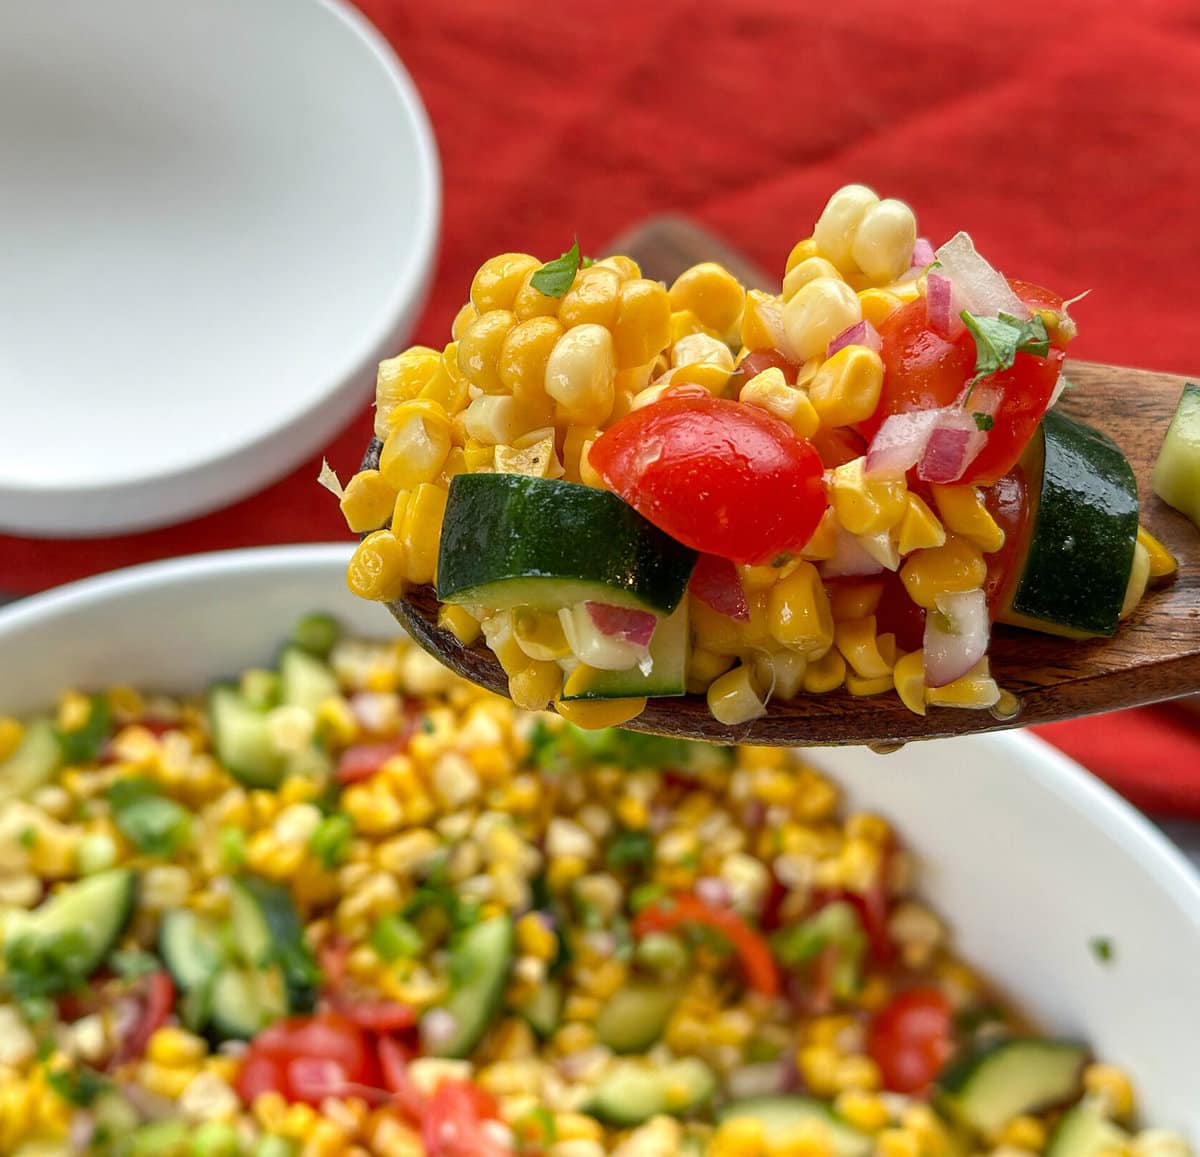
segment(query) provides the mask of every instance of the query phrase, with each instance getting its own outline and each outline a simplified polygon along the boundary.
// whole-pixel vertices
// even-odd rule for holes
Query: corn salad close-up
[[[269,668],[251,669],[189,701],[119,685],[92,695],[69,689],[44,717],[0,719],[0,1153],[13,1157],[580,1157],[709,1154],[715,1157],[1188,1157],[1183,1138],[1139,1122],[1133,1076],[1093,1058],[1083,1043],[1041,1036],[953,951],[947,927],[920,901],[911,853],[881,815],[840,813],[837,788],[791,753],[771,748],[717,748],[608,730],[584,731],[551,714],[533,715],[450,674],[411,643],[345,639],[333,619],[310,615]]]
[[[1062,358],[1076,328],[1062,296],[995,271],[961,232],[935,251],[906,205],[858,185],[838,190],[787,260],[780,294],[746,288],[717,263],[696,264],[668,285],[648,279],[628,257],[582,258],[577,244],[555,262],[507,252],[480,266],[444,350],[417,346],[380,365],[375,426],[379,462],[336,489],[350,529],[365,536],[349,567],[349,587],[363,597],[392,602],[412,587],[435,582],[443,627],[465,645],[482,639],[504,669],[513,701],[530,710],[548,706],[585,727],[619,724],[639,715],[648,697],[704,695],[714,718],[730,726],[764,715],[769,700],[844,691],[859,698],[893,692],[916,714],[938,706],[1016,710],[988,667],[988,644],[993,622],[1080,638],[1112,635],[1152,583],[1173,574],[1175,561],[1139,524],[1138,494],[1130,465],[1110,440],[1051,408],[1066,385]]]

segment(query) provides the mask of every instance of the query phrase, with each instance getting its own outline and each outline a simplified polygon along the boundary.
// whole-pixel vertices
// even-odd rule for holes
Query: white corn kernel
[[[295,705],[284,705],[271,709],[266,718],[268,735],[272,746],[277,752],[288,754],[296,754],[306,749],[310,744],[315,733],[315,718],[306,708]]]
[[[139,898],[139,905],[150,912],[163,912],[183,906],[190,892],[192,881],[187,868],[173,865],[155,865],[146,869],[142,876]]]
[[[555,345],[546,364],[544,384],[546,394],[558,403],[562,415],[569,421],[596,425],[606,420],[611,413],[615,395],[616,360],[611,332],[603,326],[589,323],[571,328]]]
[[[26,1025],[14,1006],[0,1003],[0,1065],[20,1068],[34,1059],[37,1053],[37,1043],[33,1034]]]
[[[516,400],[511,395],[481,395],[470,402],[465,412],[464,421],[466,432],[472,438],[486,445],[511,444],[525,432],[521,414]]]
[[[879,201],[877,194],[871,189],[861,185],[848,185],[838,190],[831,196],[814,227],[813,238],[821,254],[845,272],[852,272],[855,268],[852,250],[855,234],[867,211]]]
[[[898,200],[889,198],[869,207],[860,222],[854,236],[851,251],[853,261],[863,273],[877,283],[887,284],[896,280],[909,268],[916,239],[916,219],[909,206]]]
[[[783,307],[783,322],[788,343],[798,358],[802,360],[824,355],[831,340],[846,329],[861,321],[861,304],[855,291],[843,281],[825,277],[813,280],[803,287]]]
[[[198,1123],[215,1120],[228,1120],[237,1116],[241,1104],[237,1095],[227,1082],[215,1073],[202,1071],[189,1082],[179,1099],[179,1108],[182,1115],[191,1121]]]

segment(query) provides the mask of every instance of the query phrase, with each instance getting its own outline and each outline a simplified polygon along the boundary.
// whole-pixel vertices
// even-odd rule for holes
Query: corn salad
[[[1115,604],[1095,624],[1006,606],[1027,552],[1021,520],[1029,498],[1014,506],[1005,487],[1027,485],[1016,459],[1061,386],[1057,371],[1075,326],[1060,298],[1027,286],[1028,308],[965,240],[969,270],[1004,286],[996,304],[969,316],[948,276],[953,241],[934,254],[907,205],[857,185],[834,193],[811,231],[790,250],[779,295],[746,288],[717,263],[696,264],[667,287],[621,255],[590,262],[574,249],[548,265],[523,252],[500,254],[479,267],[445,348],[414,347],[380,365],[375,403],[380,462],[337,489],[349,529],[364,536],[348,568],[349,589],[367,599],[394,601],[411,587],[435,582],[443,599],[441,626],[464,644],[485,643],[503,667],[514,702],[527,709],[554,708],[581,727],[615,725],[639,715],[647,695],[704,694],[715,718],[732,726],[763,715],[770,700],[843,691],[861,698],[893,692],[917,715],[937,706],[1014,710],[990,671],[986,645],[991,618],[1071,635],[1108,633],[1135,608],[1149,581],[1174,570],[1170,556],[1150,575],[1151,540],[1122,529],[1131,555],[1114,563]],[[527,491],[561,495],[566,511],[541,540],[523,528],[524,557],[497,560],[497,572],[580,576],[570,563],[557,572],[552,561],[564,539],[586,538],[602,556],[609,523],[578,513],[566,484],[615,491],[656,527],[702,553],[691,582],[621,602],[655,612],[657,634],[639,641],[634,619],[609,624],[545,593],[524,604],[495,585],[457,595],[445,526],[466,520],[472,557],[479,551],[477,507],[464,514],[455,478],[484,474],[520,476]],[[731,444],[769,446],[790,459],[790,488],[774,493],[764,458],[735,466],[711,456],[687,479],[650,476],[672,453],[715,455],[724,428]],[[957,375],[945,388],[905,353],[910,318],[944,347]],[[669,673],[655,643],[678,604],[686,624],[682,656]],[[685,452],[675,437],[681,410],[711,421]],[[1007,362],[987,360],[988,342],[1012,338]],[[729,480],[746,483],[746,502],[720,496]],[[628,575],[623,555],[615,556],[610,594]],[[950,389],[935,411],[929,396]],[[912,424],[916,408],[935,421]]]
[[[789,752],[768,748],[721,749],[615,731],[581,731],[554,715],[532,715],[451,675],[412,644],[344,639],[327,618],[306,621],[274,670],[254,669],[200,701],[177,701],[118,685],[97,696],[66,691],[50,717],[0,725],[0,1154],[16,1157],[445,1157],[711,1154],[715,1157],[937,1157],[959,1151],[1025,1157],[1045,1151],[1069,1104],[1109,1133],[1112,1151],[1144,1157],[1183,1157],[1188,1149],[1174,1133],[1140,1130],[1131,1078],[1071,1045],[1039,1040],[952,951],[944,924],[915,896],[912,861],[884,817],[841,813],[835,785]],[[1018,1100],[985,1104],[952,1066],[974,1070],[1004,1048],[1040,1049],[1061,1071],[1052,1111]],[[914,1002],[942,1025],[915,1062],[895,1033]],[[84,888],[125,902],[76,904]],[[45,735],[51,758],[34,760]]]

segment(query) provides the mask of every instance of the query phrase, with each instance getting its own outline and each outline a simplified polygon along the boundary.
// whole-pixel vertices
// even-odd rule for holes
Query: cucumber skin
[[[744,1098],[731,1102],[717,1112],[717,1122],[744,1117],[751,1117],[761,1122],[767,1137],[771,1138],[774,1131],[772,1123],[782,1123],[786,1129],[806,1120],[820,1120],[827,1125],[832,1135],[835,1157],[867,1157],[873,1147],[871,1138],[839,1118],[830,1105],[802,1094],[775,1094]]]
[[[136,900],[137,876],[131,869],[114,868],[76,881],[31,912],[18,933],[18,940],[30,936],[36,946],[40,934],[44,934],[46,923],[54,922],[53,932],[66,926],[61,915],[64,905],[69,911],[73,898],[77,903],[79,895],[97,893],[96,905],[103,898],[102,910],[95,913],[107,924],[103,934],[89,944],[84,973],[89,976],[96,971],[117,943],[132,916]]]
[[[661,614],[671,614],[682,598],[698,555],[664,533],[611,492],[575,483],[506,474],[461,474],[452,479],[442,531],[438,564],[438,598],[446,602],[483,602],[478,590],[510,580],[572,578],[610,588],[625,605],[641,606]]]
[[[1027,555],[1011,599],[1012,609],[1022,616],[1053,622],[1087,635],[1111,636],[1116,630],[1132,564],[1139,520],[1137,488],[1132,469],[1119,448],[1103,434],[1052,410],[1043,417],[1039,431],[1045,451],[1041,490]],[[1094,514],[1082,523],[1072,517],[1084,502]],[[1120,582],[1104,580],[1119,573]]]
[[[443,1006],[455,1016],[458,1026],[454,1036],[440,1045],[431,1055],[453,1059],[464,1059],[470,1056],[493,1022],[503,1002],[505,989],[515,956],[516,942],[515,927],[510,915],[493,916],[471,928],[454,951],[471,953],[472,973],[461,986],[452,990]]]
[[[310,1014],[315,1007],[320,983],[320,972],[304,937],[304,928],[290,891],[283,886],[253,875],[242,875],[235,882],[256,903],[274,943],[274,961],[282,970],[286,983],[289,1014]]]
[[[1188,381],[1184,386],[1176,410],[1168,427],[1152,476],[1152,488],[1162,500],[1178,510],[1200,528],[1200,385]]]

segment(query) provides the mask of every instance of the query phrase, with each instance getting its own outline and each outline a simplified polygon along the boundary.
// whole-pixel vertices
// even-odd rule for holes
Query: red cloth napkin
[[[746,0],[736,5],[701,5],[682,0],[635,4],[526,0],[518,6],[475,0],[435,5],[409,0],[361,0],[360,6],[401,54],[427,105],[442,153],[445,199],[442,249],[434,292],[413,339],[441,344],[480,260],[509,248],[555,257],[578,232],[585,253],[652,212],[681,211],[695,216],[776,272],[794,240],[807,233],[830,191],[857,180],[909,201],[935,243],[964,227],[998,267],[1065,292],[1096,291],[1074,310],[1083,332],[1074,350],[1078,357],[1178,372],[1200,371],[1194,335],[1194,281],[1200,265],[1200,218],[1194,209],[1200,162],[1200,19],[1191,0],[1148,0],[1135,6],[1013,0],[1001,5],[897,4],[884,0],[799,5],[787,0]],[[270,488],[227,509],[164,531],[88,542],[51,543],[0,536],[0,589],[32,591],[105,569],[177,554],[251,544],[343,538],[346,534],[334,502],[313,483],[320,463],[314,459]],[[1065,725],[1044,732],[1105,776],[1126,776],[1138,743],[1144,768],[1200,768],[1200,739],[1187,728],[1167,727],[1153,711]],[[327,456],[343,475],[352,471],[369,436],[366,409],[349,430],[331,433]],[[1200,808],[1200,786],[1185,796],[1164,788],[1159,804]]]

